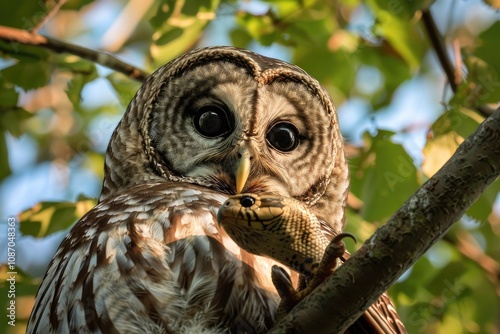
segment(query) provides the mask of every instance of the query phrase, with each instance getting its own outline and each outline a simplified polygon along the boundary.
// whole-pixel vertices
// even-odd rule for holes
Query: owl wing
[[[239,248],[215,223],[216,210],[226,198],[222,195],[189,185],[183,186],[162,183],[162,184],[136,186],[100,203],[90,211],[74,226],[57,251],[40,286],[28,325],[27,333],[116,333],[120,332],[183,333],[190,332],[219,333],[223,330],[254,332],[264,331],[271,326],[278,299],[269,277],[273,261],[247,253]]]

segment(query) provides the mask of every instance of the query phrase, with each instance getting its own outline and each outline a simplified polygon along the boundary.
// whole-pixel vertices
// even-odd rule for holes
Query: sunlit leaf
[[[431,132],[423,151],[424,155],[424,162],[422,168],[423,172],[429,177],[439,170],[449,159],[457,149],[459,144],[475,130],[479,124],[480,119],[471,112],[461,108],[452,108],[435,121],[431,128]]]
[[[76,203],[66,202],[42,202],[27,210],[20,214],[21,225],[20,226],[21,232],[26,235],[31,235],[37,237],[43,237],[58,231],[66,229],[79,219],[87,211],[95,204],[95,200],[89,199],[85,199]]]
[[[190,2],[163,0],[159,4],[155,15],[150,19],[150,23],[155,29],[153,36],[153,43],[150,48],[150,52],[153,68],[157,68],[177,56],[189,50],[196,42],[201,37],[203,30],[209,22],[215,18],[215,12],[219,4],[218,0]]]
[[[411,69],[415,69],[419,66],[427,47],[427,43],[423,36],[416,28],[418,21],[414,19],[415,10],[423,5],[423,1],[410,2],[404,1],[378,0],[371,0],[367,2],[373,13],[376,22],[374,28],[375,34],[384,38],[389,42],[394,49],[407,63]]]
[[[60,70],[66,70],[72,73],[72,79],[68,83],[66,94],[75,107],[75,109],[78,109],[81,101],[81,93],[86,84],[98,78],[98,75],[95,64],[75,56],[67,55],[60,55],[57,59]]]
[[[120,73],[114,72],[106,77],[114,88],[118,98],[123,108],[126,108],[132,99],[139,88],[141,84],[136,81],[131,79]]]

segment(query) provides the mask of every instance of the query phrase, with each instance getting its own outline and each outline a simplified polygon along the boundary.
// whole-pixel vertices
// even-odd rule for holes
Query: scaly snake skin
[[[220,208],[217,215],[217,219],[219,223],[239,246],[254,254],[267,256],[291,268],[304,275],[309,279],[313,278],[314,269],[318,267],[330,242],[326,237],[322,229],[324,225],[302,203],[294,199],[270,194],[241,194],[230,197]],[[388,295],[384,293],[363,315],[346,333],[407,333]],[[337,258],[337,264],[342,261]],[[349,256],[346,252],[345,256]]]
[[[219,210],[217,218],[219,222],[233,240],[241,247],[252,253],[270,257],[283,264],[308,277],[312,276],[312,271],[318,266],[329,243],[322,230],[320,222],[302,203],[294,199],[270,194],[242,194],[233,196],[227,200]]]

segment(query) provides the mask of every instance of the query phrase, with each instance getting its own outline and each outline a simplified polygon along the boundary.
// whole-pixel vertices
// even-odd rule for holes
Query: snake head
[[[305,275],[310,275],[312,271],[319,263],[328,242],[321,230],[321,225],[317,218],[300,202],[295,199],[266,193],[259,194],[245,193],[230,197],[220,208],[217,215],[218,222],[238,246],[253,254],[267,256]]]
[[[282,216],[284,205],[282,201],[282,197],[270,194],[264,194],[260,195],[248,193],[231,196],[221,207],[217,214],[217,220],[219,224],[224,227],[230,224],[236,224],[244,226],[254,231],[265,230],[268,228],[269,223],[278,219]]]
[[[259,194],[245,193],[230,197],[220,208],[217,214],[217,221],[234,241],[242,248],[254,254],[258,255],[273,256],[275,250],[267,248],[263,243],[269,245],[269,239],[273,239],[279,232],[280,226],[279,221],[284,212],[283,197],[271,194]]]

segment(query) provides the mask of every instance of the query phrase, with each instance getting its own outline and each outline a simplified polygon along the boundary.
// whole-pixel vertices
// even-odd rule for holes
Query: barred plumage
[[[344,212],[349,183],[348,170],[334,104],[318,82],[296,66],[244,50],[228,47],[214,47],[196,50],[174,60],[153,73],[140,88],[113,134],[106,156],[104,183],[99,203],[77,223],[59,247],[40,287],[28,326],[28,333],[229,333],[264,333],[272,326],[279,299],[270,277],[274,260],[251,254],[238,247],[217,224],[215,217],[220,205],[237,192],[272,193],[300,200],[319,219],[327,223],[325,234],[339,233],[344,227]],[[292,277],[296,282],[298,274],[291,272]]]

